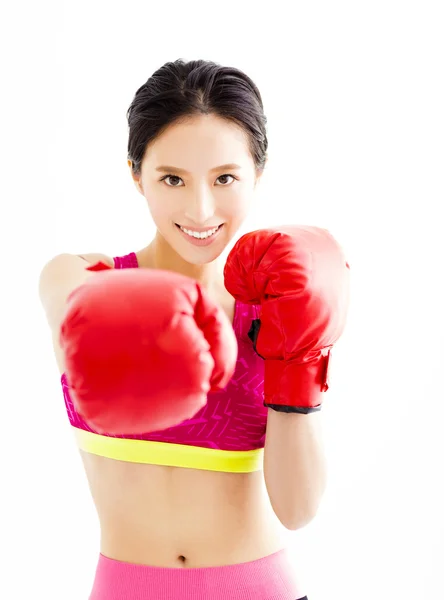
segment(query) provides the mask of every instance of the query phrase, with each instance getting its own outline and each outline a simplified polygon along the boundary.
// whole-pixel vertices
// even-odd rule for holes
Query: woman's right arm
[[[66,301],[71,292],[96,273],[95,272],[86,270],[88,264],[94,264],[101,261],[113,268],[114,266],[113,259],[103,254],[93,254],[75,255],[64,253],[55,256],[45,264],[40,274],[39,283],[39,296],[45,312],[48,323],[53,334],[57,336],[61,325],[65,309]]]

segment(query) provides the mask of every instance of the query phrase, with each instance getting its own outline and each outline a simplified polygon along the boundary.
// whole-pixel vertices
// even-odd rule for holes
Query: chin
[[[185,261],[190,264],[198,266],[208,264],[213,262],[218,259],[224,250],[224,246],[216,251],[208,249],[204,252],[192,252],[176,251],[181,257]]]

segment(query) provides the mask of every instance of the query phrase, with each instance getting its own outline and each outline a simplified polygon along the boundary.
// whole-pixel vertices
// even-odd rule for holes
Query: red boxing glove
[[[152,269],[136,269],[114,270],[99,262],[88,270],[101,271],[72,292],[67,301],[67,306],[60,332],[60,343],[65,355],[66,372],[75,408],[83,419],[100,434],[140,434],[171,427],[193,416],[206,404],[208,392],[224,389],[234,372],[237,356],[237,341],[231,324],[224,311],[213,302],[198,282],[180,274]]]
[[[320,409],[322,404],[322,393],[328,389],[328,366],[331,349],[344,331],[349,302],[349,266],[339,245],[327,230],[308,226],[283,226],[249,233],[240,238],[229,254],[224,270],[225,284],[228,291],[241,302],[261,305],[261,319],[254,322],[249,334],[255,345],[256,352],[265,360],[264,405],[279,411],[307,414]]]

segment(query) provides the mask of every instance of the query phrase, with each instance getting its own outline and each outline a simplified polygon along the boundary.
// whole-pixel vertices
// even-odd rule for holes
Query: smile
[[[196,246],[207,246],[213,243],[214,240],[218,239],[220,233],[224,226],[224,223],[218,226],[203,232],[194,231],[176,224],[175,224],[180,233],[184,238],[192,244]]]
[[[178,227],[185,233],[188,235],[197,239],[206,239],[212,236],[213,235],[220,229],[221,225],[218,226],[214,228],[204,232],[197,232],[183,227],[179,225]]]

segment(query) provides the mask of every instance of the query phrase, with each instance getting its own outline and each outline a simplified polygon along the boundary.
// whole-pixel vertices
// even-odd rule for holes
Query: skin
[[[220,566],[252,561],[276,552],[285,546],[284,528],[272,510],[266,490],[262,471],[238,474],[123,462],[81,452],[92,494],[101,523],[101,551],[105,556],[130,563],[179,568]],[[234,313],[234,300],[224,288],[220,255],[239,229],[253,204],[255,190],[260,177],[249,150],[247,137],[240,127],[213,115],[204,115],[170,126],[160,137],[150,144],[144,156],[140,174],[134,175],[130,160],[128,164],[135,186],[145,200],[157,230],[154,238],[147,246],[136,252],[140,267],[166,269],[184,274],[198,280],[224,309],[232,322]],[[225,223],[218,240],[206,248],[194,246],[184,238],[174,223],[192,228],[204,228]],[[162,165],[178,167],[189,173],[170,171],[170,177],[161,182],[166,173],[155,170]],[[241,168],[210,170],[225,163],[236,163]],[[56,347],[59,368],[63,373],[63,357]]]

